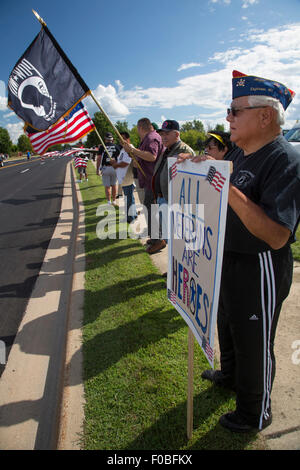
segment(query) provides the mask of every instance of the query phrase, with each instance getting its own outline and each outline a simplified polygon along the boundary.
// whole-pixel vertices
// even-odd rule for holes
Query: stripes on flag
[[[167,296],[168,294],[168,299],[175,305],[177,301],[176,300],[176,294],[170,289],[168,289]]]
[[[210,361],[212,362],[214,357],[214,352],[209,343],[203,335],[202,342],[202,348],[205,352]]]
[[[87,167],[87,160],[84,158],[80,157],[76,157],[74,160],[74,162],[75,168],[82,167]]]
[[[177,173],[177,166],[176,162],[170,167],[169,174],[169,180],[171,180],[176,177]]]
[[[45,131],[40,132],[36,132],[31,128],[27,128],[25,131],[30,140],[32,146],[35,152],[41,155],[50,147],[53,145],[73,142],[80,139],[93,130],[94,130],[95,126],[82,102],[80,102],[70,113],[69,115],[63,118],[51,128]]]
[[[219,193],[221,191],[226,180],[226,178],[222,176],[222,175],[219,171],[218,172],[214,166],[210,166],[206,179]]]

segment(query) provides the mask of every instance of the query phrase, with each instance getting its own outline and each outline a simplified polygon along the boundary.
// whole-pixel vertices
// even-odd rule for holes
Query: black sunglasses
[[[268,106],[249,106],[247,107],[233,107],[227,108],[227,117],[230,113],[231,114],[234,116],[236,116],[238,111],[248,109],[252,109],[265,108]]]

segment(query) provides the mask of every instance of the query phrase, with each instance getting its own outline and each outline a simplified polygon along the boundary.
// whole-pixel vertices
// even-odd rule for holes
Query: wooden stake
[[[192,331],[189,327],[188,332],[188,382],[187,405],[187,436],[189,440],[192,438],[193,430],[193,388],[194,366],[194,336]]]

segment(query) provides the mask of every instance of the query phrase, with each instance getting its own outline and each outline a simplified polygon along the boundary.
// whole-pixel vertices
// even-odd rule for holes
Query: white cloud
[[[24,129],[23,131],[24,124],[21,120],[20,122],[13,124],[8,124],[7,123],[6,128],[8,131],[11,139],[14,144],[17,144],[18,138],[20,135],[24,134]]]
[[[224,3],[225,5],[229,5],[231,4],[231,0],[210,0],[210,3],[216,4],[217,3]]]
[[[248,8],[248,7],[253,5],[259,3],[258,0],[242,0],[242,8]]]
[[[103,105],[104,109],[113,117],[126,116],[130,112],[119,99],[115,88],[111,84],[106,87],[100,84],[94,92],[95,97],[99,100],[101,105]]]
[[[296,23],[266,30],[260,30],[250,29],[241,35],[247,47],[243,48],[240,43],[221,52],[217,52],[209,58],[206,65],[215,65],[215,70],[186,77],[178,81],[175,86],[153,87],[147,88],[137,85],[128,90],[118,79],[114,85],[104,86],[100,83],[93,93],[107,114],[113,119],[124,119],[131,113],[148,108],[158,109],[162,120],[166,114],[171,118],[176,107],[196,106],[200,109],[197,118],[205,123],[218,122],[223,122],[225,110],[231,100],[231,82],[232,70],[236,69],[247,74],[252,74],[278,80],[298,93],[287,111],[287,119],[289,123],[300,117],[300,43],[298,39],[300,35],[300,23]],[[85,102],[91,115],[98,110],[92,98],[87,98]],[[22,123],[10,126],[9,132],[17,136],[22,133]],[[191,62],[180,66],[180,70],[186,70],[201,63]]]
[[[11,112],[6,113],[2,116],[6,119],[7,119],[13,116],[15,116],[15,114],[12,110]]]
[[[101,84],[100,83],[97,87],[93,92],[96,99],[99,103],[103,110],[112,118],[120,119],[126,117],[130,112],[126,105],[119,99],[118,93],[122,94],[123,86],[119,80],[117,80],[116,83],[118,87],[118,92],[114,86],[110,85],[106,87]],[[91,114],[99,110],[93,100],[89,97],[85,102],[87,107]]]
[[[0,80],[0,111],[3,111],[7,109],[7,103],[5,82],[2,80]]]
[[[126,109],[132,111],[139,108],[148,107],[167,109],[172,109],[178,106],[196,105],[206,112],[214,112],[216,117],[224,115],[224,109],[231,100],[231,78],[232,70],[236,69],[242,72],[276,79],[293,89],[300,94],[300,44],[298,39],[300,35],[300,22],[279,28],[265,31],[258,31],[252,30],[242,36],[248,41],[248,48],[234,47],[222,52],[216,52],[207,62],[215,63],[219,70],[187,77],[178,81],[175,87],[148,88],[136,87],[129,90],[119,87],[119,94],[115,98],[119,100]],[[288,115],[300,113],[300,106],[296,96],[295,104],[288,111]]]
[[[193,63],[182,64],[177,70],[178,72],[184,70],[195,67],[200,67],[204,65],[202,63],[192,62]]]

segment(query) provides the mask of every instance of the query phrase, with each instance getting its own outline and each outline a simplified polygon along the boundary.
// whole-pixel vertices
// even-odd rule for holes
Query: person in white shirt
[[[135,204],[135,200],[133,192],[135,187],[134,182],[133,167],[133,163],[132,159],[125,150],[123,147],[118,157],[117,162],[111,162],[111,164],[116,171],[117,177],[119,183],[122,187],[123,193],[125,197],[125,204],[126,210],[127,220],[128,224],[137,218],[137,213]],[[132,146],[130,142],[130,135],[126,132],[120,132],[122,137],[128,144]]]

